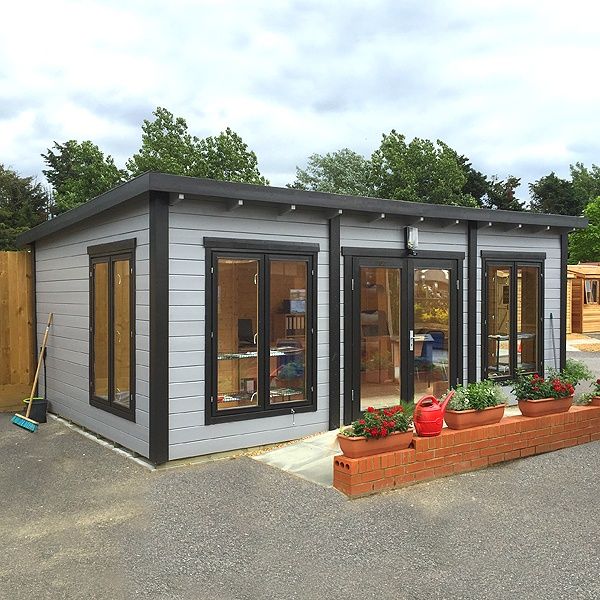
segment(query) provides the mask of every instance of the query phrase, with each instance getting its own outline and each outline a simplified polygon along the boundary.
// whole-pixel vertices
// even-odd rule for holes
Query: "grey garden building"
[[[55,313],[47,356],[47,397],[54,412],[157,462],[293,439],[348,423],[369,405],[382,406],[428,394],[440,395],[453,384],[488,377],[507,382],[519,370],[538,373],[565,362],[567,232],[587,225],[584,218],[476,209],[344,196],[147,173],[21,235],[18,243],[31,246],[35,269],[37,331],[41,335],[49,312]]]

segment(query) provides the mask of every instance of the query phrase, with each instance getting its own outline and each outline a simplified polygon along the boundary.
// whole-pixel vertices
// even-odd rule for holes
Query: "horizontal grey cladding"
[[[251,206],[229,212],[223,203],[207,200],[184,200],[170,208],[169,269],[170,281],[169,336],[170,458],[174,459],[292,439],[328,428],[328,412],[327,367],[329,358],[327,290],[328,264],[328,228],[325,216],[314,211],[302,209],[282,216],[276,208]],[[205,266],[204,237],[258,240],[273,242],[320,244],[317,262],[317,326],[318,330],[317,359],[317,411],[285,416],[271,417],[205,426],[204,408],[206,342],[204,334],[205,304]]]
[[[41,340],[49,311],[55,314],[48,342],[47,365],[47,382],[40,380],[41,390],[47,385],[48,400],[53,411],[144,456],[148,456],[148,318],[147,306],[136,305],[136,420],[132,422],[89,405],[89,257],[87,251],[89,246],[133,238],[137,240],[136,255],[136,296],[139,302],[145,302],[148,288],[148,206],[145,200],[140,199],[120,207],[114,208],[56,234],[47,236],[36,242],[36,267],[38,344]]]

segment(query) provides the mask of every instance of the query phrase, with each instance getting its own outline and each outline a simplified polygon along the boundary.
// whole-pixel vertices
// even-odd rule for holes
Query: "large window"
[[[245,250],[235,241],[213,240],[207,244],[207,369],[210,374],[207,378],[207,423],[298,412],[315,409],[315,331],[316,283],[314,246],[301,244],[286,246],[270,243],[268,252],[260,252],[261,244],[256,241]]]
[[[495,379],[506,379],[515,377],[518,372],[529,373],[541,372],[543,367],[543,309],[543,286],[541,282],[543,275],[543,262],[525,262],[514,260],[483,260],[484,274],[483,351],[483,376]]]
[[[134,324],[135,320],[134,285],[134,257],[135,239],[89,247],[88,252],[90,259],[90,403],[94,406],[107,410],[131,420],[135,419],[134,374]]]

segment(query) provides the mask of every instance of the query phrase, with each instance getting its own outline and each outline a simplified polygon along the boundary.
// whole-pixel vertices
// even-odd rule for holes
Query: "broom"
[[[11,420],[12,423],[28,431],[33,432],[37,431],[39,423],[33,419],[29,418],[32,407],[34,394],[35,392],[39,376],[41,366],[45,351],[48,336],[53,317],[53,313],[50,313],[44,335],[41,350],[39,355],[37,367],[26,412],[24,416],[16,413]]]

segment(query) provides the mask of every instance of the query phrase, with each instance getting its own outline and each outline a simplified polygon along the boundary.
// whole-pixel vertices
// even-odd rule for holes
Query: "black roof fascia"
[[[294,205],[302,207],[363,213],[384,213],[389,216],[467,221],[544,226],[566,230],[584,228],[588,222],[586,218],[569,216],[440,205],[374,198],[350,196],[285,188],[212,180],[151,172],[147,172],[77,207],[18,236],[17,244],[21,246],[51,234],[151,190],[180,194],[192,198],[241,200],[276,205]]]

